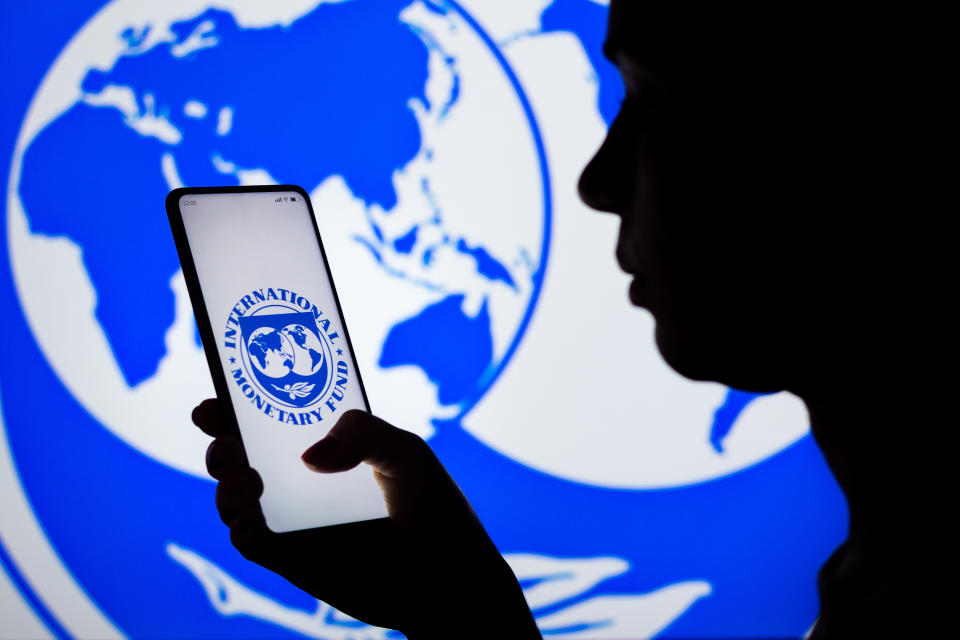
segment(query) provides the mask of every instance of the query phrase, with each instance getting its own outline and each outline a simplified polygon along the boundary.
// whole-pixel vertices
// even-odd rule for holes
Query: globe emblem
[[[264,401],[274,403],[278,409],[302,408],[332,400],[325,397],[335,379],[345,386],[351,366],[340,360],[345,351],[331,341],[342,341],[342,329],[317,308],[304,312],[311,304],[307,298],[299,297],[300,303],[278,299],[277,292],[287,295],[285,289],[267,287],[256,292],[270,298],[272,302],[249,308],[245,314],[235,317],[239,332],[231,328],[235,311],[231,311],[231,321],[228,326],[231,374],[241,385],[242,393],[260,407]],[[334,390],[332,401],[342,400],[341,390]],[[261,398],[250,384],[267,395]]]
[[[293,346],[285,330],[277,331],[272,328],[266,327],[255,330],[247,342],[247,349],[252,361],[259,371],[272,378],[282,378],[296,368],[295,364],[296,356]]]
[[[202,451],[205,441],[186,424],[171,438],[168,427],[211,391],[179,266],[162,216],[143,216],[120,229],[97,196],[68,184],[75,174],[61,148],[71,148],[112,181],[112,198],[147,208],[172,187],[199,184],[297,182],[309,190],[367,391],[379,414],[428,438],[435,432],[434,420],[457,416],[476,404],[510,361],[533,315],[549,246],[549,183],[538,130],[515,76],[471,17],[452,2],[439,12],[428,2],[356,2],[278,5],[276,14],[241,3],[217,10],[198,0],[191,10],[117,2],[91,23],[114,34],[109,53],[93,42],[69,50],[73,77],[54,73],[55,82],[37,100],[54,108],[37,108],[24,124],[23,152],[15,170],[9,214],[25,234],[11,234],[18,292],[40,346],[69,390],[102,425],[135,448],[172,467],[205,479],[202,456],[184,455],[192,446]],[[290,326],[252,367],[275,376],[290,362],[299,376],[322,367],[310,335]],[[53,317],[33,294],[40,260],[43,273],[59,273],[55,288],[67,308],[75,346],[60,348]],[[389,51],[395,64],[388,70],[370,57],[349,55],[359,44],[344,25],[359,25]],[[58,176],[64,191],[74,191],[71,213],[48,200],[36,178]],[[249,65],[267,69],[283,94],[270,94],[250,82]],[[83,254],[81,258],[65,246],[34,243],[46,233],[66,239]],[[53,96],[76,87],[80,98],[65,104]],[[300,47],[315,47],[312,62],[290,55]],[[514,148],[510,164],[499,161],[505,148]]]
[[[620,630],[620,637],[644,637],[680,619],[676,634],[702,637],[718,612],[764,607],[764,589],[752,590],[743,576],[774,566],[763,553],[739,555],[749,566],[728,567],[741,541],[732,521],[777,513],[776,507],[711,488],[749,484],[751,466],[778,469],[768,486],[791,482],[812,465],[803,410],[792,397],[739,395],[716,385],[692,385],[666,370],[649,339],[651,319],[627,307],[611,251],[616,235],[612,222],[585,212],[571,186],[609,124],[610,80],[600,70],[604,4],[585,0],[521,3],[508,12],[499,4],[414,1],[151,3],[117,0],[79,29],[44,77],[23,122],[9,173],[6,227],[12,279],[29,336],[34,376],[47,384],[7,395],[13,386],[5,376],[3,404],[14,455],[33,510],[63,562],[93,599],[82,615],[103,624],[81,637],[132,635],[183,635],[182,621],[145,611],[182,611],[192,636],[223,636],[225,625],[237,625],[237,637],[263,637],[279,627],[315,638],[351,638],[350,624],[323,606],[300,617],[302,601],[231,557],[210,504],[203,454],[208,442],[185,418],[196,403],[214,393],[160,202],[170,188],[182,185],[296,183],[309,191],[363,379],[375,413],[430,440],[506,550],[520,578],[546,587],[527,595],[546,629]],[[246,340],[251,366],[269,379],[317,374],[328,355],[300,323],[267,328]],[[57,462],[91,496],[118,482],[156,498],[147,510],[124,502],[131,527],[117,546],[117,508],[76,514],[48,480],[49,456],[61,443],[67,448]],[[672,524],[671,490],[690,511],[738,504],[743,510],[712,515],[709,540]],[[782,495],[812,520],[838,522],[835,496]],[[160,586],[137,603],[116,588],[129,565],[151,574]],[[808,544],[781,573],[816,566],[835,542],[807,535]],[[737,627],[730,635],[797,635],[809,625],[806,609],[795,626]],[[14,418],[18,404],[47,407],[53,417],[46,431]],[[369,42],[390,53],[390,65],[362,53]],[[664,530],[639,521],[622,526],[624,513],[643,513]],[[797,526],[766,530],[782,544]],[[115,558],[119,568],[105,571],[90,558]],[[215,560],[195,551],[222,545]],[[568,526],[590,521],[597,535]],[[56,525],[83,520],[83,532]],[[778,603],[796,597],[766,590]]]

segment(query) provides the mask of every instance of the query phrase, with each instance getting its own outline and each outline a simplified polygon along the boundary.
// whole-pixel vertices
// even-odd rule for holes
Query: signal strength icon
[[[279,197],[273,201],[276,203],[282,202],[282,198]]]

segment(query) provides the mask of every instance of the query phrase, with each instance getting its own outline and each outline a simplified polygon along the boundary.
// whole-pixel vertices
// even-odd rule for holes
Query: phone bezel
[[[215,334],[210,320],[179,205],[180,200],[184,195],[199,194],[218,194],[296,192],[304,199],[319,248],[349,351],[350,357],[366,411],[370,413],[370,406],[357,362],[344,315],[338,296],[309,195],[303,188],[295,185],[237,186],[181,187],[168,192],[165,202],[167,214],[203,347],[221,412],[228,422],[226,426],[230,432],[245,448],[230,395],[226,374],[221,364]],[[364,522],[373,522],[389,518],[370,519],[321,527],[317,529],[331,529],[335,527],[348,527]],[[290,531],[278,535],[293,534],[297,531]]]

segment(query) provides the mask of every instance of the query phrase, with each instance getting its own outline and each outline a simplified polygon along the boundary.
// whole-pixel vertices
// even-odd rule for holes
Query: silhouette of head
[[[883,65],[864,43],[868,41],[835,12],[821,22],[780,9],[739,14],[725,5],[686,7],[626,0],[612,0],[605,52],[622,74],[627,95],[604,143],[580,176],[580,197],[592,208],[617,214],[622,219],[616,256],[622,268],[636,277],[629,290],[632,303],[649,309],[656,321],[656,343],[667,362],[684,376],[759,391],[787,389],[800,393],[863,367],[874,333],[862,330],[883,315],[881,286],[890,258],[878,240],[885,237],[876,214],[878,205],[890,208],[895,189],[884,193],[876,185],[892,172],[883,145],[894,144],[891,136],[878,136],[874,127],[890,114],[881,96],[891,87],[876,71]]]

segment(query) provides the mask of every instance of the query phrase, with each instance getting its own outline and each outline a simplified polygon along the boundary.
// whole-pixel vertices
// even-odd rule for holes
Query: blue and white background
[[[3,95],[0,105],[0,252],[0,637],[381,638],[397,634],[359,624],[239,557],[213,507],[214,486],[202,467],[207,438],[189,424],[189,410],[212,389],[163,209],[166,191],[179,185],[297,183],[310,191],[374,412],[427,438],[466,493],[516,572],[545,636],[577,638],[801,636],[816,617],[815,571],[846,533],[844,502],[808,433],[806,411],[788,394],[759,396],[681,379],[655,353],[650,314],[628,306],[627,279],[614,264],[616,219],[588,211],[575,196],[577,174],[599,144],[624,92],[616,71],[601,55],[607,7],[594,0],[486,0],[210,1],[7,3],[0,25]]]

